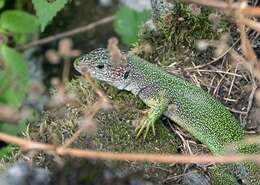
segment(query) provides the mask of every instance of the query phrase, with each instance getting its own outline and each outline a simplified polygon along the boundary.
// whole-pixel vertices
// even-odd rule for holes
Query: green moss
[[[213,185],[239,185],[239,184],[234,177],[228,170],[224,165],[219,165],[210,169],[209,171],[212,182]]]
[[[239,144],[237,148],[236,146],[238,152],[244,154],[259,154],[260,152],[260,145],[258,144]]]
[[[108,115],[106,114],[100,113],[99,118],[99,126],[97,135],[92,138],[94,142],[97,149],[105,151],[127,152],[156,153],[176,153],[176,145],[177,145],[175,136],[172,135],[167,129],[163,127],[160,123],[156,124],[156,135],[152,137],[152,134],[148,135],[149,139],[143,140],[142,138],[136,139],[136,135],[133,124],[131,124],[132,119],[136,116],[137,119],[141,115],[130,115],[131,119],[127,117],[121,117],[118,113],[114,112]],[[175,146],[172,142],[176,143]],[[135,121],[138,122],[138,120]]]
[[[106,91],[109,95],[111,99],[112,100],[119,105],[119,106],[123,108],[121,109],[128,108],[128,111],[133,111],[133,107],[135,109],[140,109],[140,110],[148,108],[140,99],[129,92],[125,91],[119,90],[118,89],[111,86],[107,86],[104,84],[100,84],[104,86],[102,87],[104,88],[108,87],[108,89]]]
[[[158,153],[176,153],[177,147],[180,143],[177,139],[174,134],[169,132],[159,121],[156,125],[156,136],[148,135],[149,139],[143,140],[142,138],[138,139],[135,138],[136,134],[134,130],[135,126],[139,121],[143,115],[134,109],[142,109],[146,108],[142,102],[138,98],[131,94],[123,91],[119,91],[109,86],[100,83],[96,85],[101,87],[106,93],[120,108],[119,110],[104,110],[99,112],[95,117],[97,128],[97,133],[90,135],[89,133],[80,135],[82,136],[73,144],[73,147],[82,148],[89,148],[100,151],[125,152]],[[78,128],[78,122],[82,114],[83,108],[91,105],[97,100],[97,96],[94,90],[86,80],[79,78],[81,79],[73,80],[65,85],[67,94],[78,98],[80,105],[70,105],[54,108],[43,113],[41,120],[37,123],[31,125],[27,134],[32,140],[51,143],[58,145],[63,144],[65,140],[73,135]],[[115,168],[123,174],[128,174],[138,170],[143,171],[144,176],[148,178],[162,181],[167,175],[167,171],[161,170],[161,168],[168,169],[173,168],[166,164],[155,164],[136,162],[116,162],[110,161],[109,164],[113,168]],[[52,157],[40,154],[35,158],[35,162],[43,166],[47,165],[51,169],[55,168],[56,163],[54,163]]]
[[[212,23],[208,19],[210,12],[207,8],[201,8],[201,13],[198,15],[193,14],[190,8],[186,5],[177,1],[172,12],[172,15],[162,19],[158,24],[159,31],[164,34],[165,39],[172,42],[176,46],[184,46],[193,47],[196,40],[199,39],[215,39],[218,35],[217,33],[212,31],[213,27]]]
[[[208,8],[204,7],[200,7],[200,13],[197,14],[192,11],[195,11],[191,9],[188,4],[181,3],[180,1],[173,1],[174,6],[172,14],[163,17],[158,20],[157,25],[158,32],[154,33],[144,29],[141,35],[141,43],[149,43],[153,47],[155,51],[152,56],[155,60],[151,60],[151,55],[148,56],[147,60],[154,61],[159,60],[161,65],[166,66],[172,63],[178,64],[181,63],[183,68],[184,65],[191,65],[191,62],[200,63],[205,60],[205,57],[213,55],[205,55],[205,51],[201,52],[195,51],[195,47],[196,41],[202,39],[213,40],[218,39],[221,34],[228,30],[228,23],[222,20],[218,25],[217,29],[222,31],[216,31],[216,26],[208,19],[209,15],[213,12]],[[212,54],[212,50],[208,50],[209,53]]]
[[[160,123],[156,124],[156,136],[149,135],[150,139],[145,140],[141,139],[136,139],[136,134],[134,130],[136,124],[138,124],[143,115],[136,109],[142,110],[146,108],[143,102],[129,92],[119,91],[115,88],[102,84],[98,84],[115,103],[119,106],[119,110],[100,111],[95,118],[97,121],[98,130],[96,135],[86,137],[91,137],[91,143],[87,143],[92,145],[94,141],[97,150],[101,150],[123,152],[148,152],[171,153],[175,153],[176,151],[176,137],[171,133]],[[52,139],[56,138],[56,144],[61,144],[63,133],[66,133],[66,137],[71,136],[77,128],[78,118],[81,116],[82,106],[87,106],[92,104],[97,100],[97,96],[95,92],[87,81],[83,79],[72,80],[72,81],[66,85],[66,90],[68,94],[78,97],[80,105],[76,106],[59,107],[58,109],[48,111],[44,114],[40,124],[45,124],[42,122],[48,121],[48,132],[43,133],[44,137],[48,136]],[[32,126],[30,134],[32,135],[37,134],[33,138],[39,138],[39,133],[35,131],[38,129],[39,123],[38,126]],[[171,140],[174,141],[175,145],[170,142]]]
[[[141,109],[146,108],[144,104],[135,96],[127,92],[117,90],[111,87],[107,88],[103,87],[109,95],[113,101],[122,106],[122,111],[103,111],[99,113],[96,117],[98,125],[98,129],[96,135],[92,136],[86,137],[85,141],[91,141],[86,145],[90,145],[97,150],[102,151],[127,152],[146,153],[169,153],[173,154],[177,152],[177,146],[180,144],[178,139],[167,129],[163,125],[159,120],[155,126],[156,134],[154,137],[151,132],[148,135],[146,140],[143,140],[143,138],[136,138],[135,125],[139,123],[143,115],[139,112],[134,110],[133,108]],[[144,177],[150,180],[153,179],[157,181],[160,179],[160,181],[167,176],[167,172],[159,169],[161,168],[170,169],[171,167],[166,164],[156,164],[136,162],[117,162],[114,163],[121,172],[126,174],[132,171],[140,170],[144,172]]]
[[[241,179],[241,182],[242,180],[244,184],[257,185],[259,185],[260,183],[260,168],[259,164],[256,163],[251,161],[248,161],[240,163],[236,164],[233,164],[228,166],[230,171],[237,176],[237,178]],[[238,144],[236,148],[237,152],[243,154],[259,154],[260,152],[260,145],[258,144],[249,144],[241,143],[243,144]]]
[[[242,184],[251,185],[259,185],[260,183],[260,178],[259,173],[260,175],[260,170],[259,165],[258,167],[256,163],[250,161],[246,161],[246,162],[239,163],[226,165],[226,168],[240,181],[244,183]]]
[[[216,167],[217,169],[216,174],[214,170],[213,171],[213,179],[222,182],[218,184],[225,184],[226,179],[222,180],[222,176],[227,176],[230,178],[231,176],[235,177],[245,184],[255,185],[259,185],[260,183],[260,166],[254,162],[250,161],[246,161],[246,162],[237,163],[235,164],[223,165]],[[259,145],[255,144],[247,145],[249,144],[237,144],[236,150],[240,153],[245,154],[259,154],[260,150]]]

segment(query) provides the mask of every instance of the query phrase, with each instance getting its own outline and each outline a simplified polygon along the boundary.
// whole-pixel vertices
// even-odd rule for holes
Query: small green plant
[[[22,104],[26,94],[28,86],[28,79],[29,79],[27,66],[24,60],[22,55],[16,50],[9,45],[15,45],[25,40],[29,33],[34,33],[38,31],[39,25],[37,17],[20,10],[7,10],[3,11],[0,17],[0,31],[2,42],[0,48],[1,61],[0,78],[0,104],[9,106],[16,110],[18,110]],[[0,131],[9,132],[7,133],[15,134],[20,131],[23,124],[14,125],[6,124],[0,121]],[[10,35],[13,40],[14,43],[10,43]]]
[[[42,31],[58,12],[64,7],[68,0],[57,0],[53,2],[50,2],[46,0],[32,0],[35,9],[36,15],[31,14],[22,9],[28,1],[22,0],[16,0],[10,9],[10,4],[6,5],[8,1],[6,0],[0,0],[0,11],[1,9],[0,18],[0,107],[0,111],[6,110],[5,107],[14,112],[19,112],[26,96],[29,85],[29,78],[28,67],[22,55],[14,46],[25,43],[33,34],[39,34],[40,30]],[[21,119],[16,123],[11,124],[0,116],[0,132],[3,132],[14,135],[19,133],[26,128],[26,117]],[[0,157],[11,150],[9,146],[0,150]]]
[[[45,0],[32,0],[35,10],[36,10],[36,14],[39,20],[41,26],[41,30],[42,32],[47,25],[47,24],[51,22],[52,20],[61,9],[65,6],[68,1],[69,0],[57,0],[52,2]]]
[[[138,40],[138,34],[141,27],[151,16],[151,11],[149,10],[144,10],[141,12],[137,11],[126,6],[123,6],[117,11],[116,16],[116,17],[114,25],[115,31],[120,35],[123,42],[125,44],[128,46],[130,46],[137,42]]]
[[[163,34],[167,42],[172,42],[176,46],[186,46],[192,48],[196,40],[203,39],[215,39],[219,34],[215,31],[213,31],[213,25],[211,21],[210,23],[209,17],[210,13],[209,9],[205,8],[204,7],[200,8],[200,13],[197,13],[188,6],[180,2],[176,2],[173,10],[171,15],[166,19],[162,20],[158,23],[158,27],[159,31]]]

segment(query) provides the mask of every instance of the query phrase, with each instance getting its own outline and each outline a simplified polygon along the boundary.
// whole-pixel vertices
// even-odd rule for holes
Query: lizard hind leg
[[[168,100],[161,94],[165,94],[163,93],[158,93],[160,94],[156,97],[152,98],[151,99],[147,101],[147,103],[150,108],[146,113],[146,114],[141,120],[141,121],[135,130],[137,133],[137,138],[141,136],[143,133],[143,138],[145,139],[150,129],[152,129],[153,134],[155,135],[155,129],[154,125],[157,120],[161,117],[166,110],[168,106]]]

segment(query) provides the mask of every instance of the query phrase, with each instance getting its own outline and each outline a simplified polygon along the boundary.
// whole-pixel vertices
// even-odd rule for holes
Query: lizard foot
[[[165,91],[160,91],[158,97],[154,97],[149,100],[149,104],[148,102],[150,108],[146,113],[145,118],[144,116],[140,123],[136,128],[135,130],[137,133],[137,138],[141,135],[143,134],[143,138],[145,139],[151,127],[154,136],[155,134],[155,125],[154,125],[156,121],[163,113],[167,108],[168,104],[168,99],[163,97],[165,97]]]
[[[136,137],[138,138],[139,137],[143,134],[143,138],[145,139],[151,127],[153,134],[154,136],[155,134],[155,130],[154,121],[153,119],[149,119],[149,117],[146,117],[142,119],[140,123],[136,128],[135,130],[137,133]]]

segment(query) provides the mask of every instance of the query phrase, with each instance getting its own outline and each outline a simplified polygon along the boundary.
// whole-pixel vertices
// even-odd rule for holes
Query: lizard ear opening
[[[102,64],[98,64],[96,67],[99,69],[103,69],[104,67],[104,65]]]
[[[125,72],[123,76],[124,79],[127,79],[130,73],[130,70],[129,70]]]

